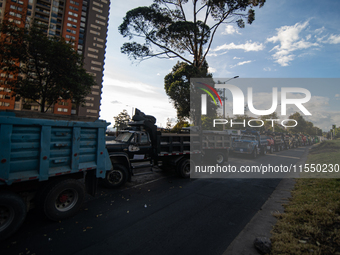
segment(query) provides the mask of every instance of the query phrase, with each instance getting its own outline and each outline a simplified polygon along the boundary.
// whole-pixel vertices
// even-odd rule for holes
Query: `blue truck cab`
[[[267,151],[267,138],[264,136],[259,134],[259,132],[254,130],[243,130],[239,136],[233,141],[233,152],[237,154],[246,154],[251,155],[254,159],[255,157],[256,159],[259,154],[264,155],[266,155]]]
[[[0,240],[5,239],[16,231],[25,219],[26,213],[32,205],[39,207],[49,219],[58,221],[74,215],[80,208],[86,192],[92,195],[96,194],[97,180],[105,177],[107,171],[111,170],[112,166],[105,144],[105,131],[109,123],[99,120],[90,122],[16,117],[13,113],[1,112],[0,117]]]
[[[259,152],[258,147],[259,149],[259,143],[257,139],[256,140],[256,136],[247,134],[241,134],[240,136],[233,141],[233,152],[237,154],[245,154],[252,155],[253,158],[256,158]]]

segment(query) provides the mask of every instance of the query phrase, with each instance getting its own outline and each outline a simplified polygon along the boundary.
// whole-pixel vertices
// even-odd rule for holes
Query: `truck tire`
[[[128,171],[126,167],[124,165],[120,164],[113,164],[113,169],[109,171],[107,171],[105,179],[102,180],[103,185],[108,188],[116,188],[121,186],[127,182],[128,178]]]
[[[253,159],[256,159],[257,157],[257,147],[255,147],[251,155]]]
[[[183,178],[189,178],[190,176],[190,170],[192,166],[193,168],[194,162],[192,160],[188,159],[184,159],[178,163],[176,170],[178,175]]]
[[[227,160],[226,155],[220,152],[218,152],[215,157],[215,163],[220,164],[224,163],[224,162],[228,161],[228,158]]]
[[[17,231],[22,224],[26,216],[27,211],[25,203],[22,198],[18,195],[14,193],[5,191],[0,194],[0,241],[6,239]]]
[[[50,219],[54,221],[64,220],[62,219],[68,218],[76,214],[80,208],[82,204],[85,194],[84,185],[75,179],[63,179],[51,183],[45,191],[45,194],[42,195],[42,208],[45,215]]]

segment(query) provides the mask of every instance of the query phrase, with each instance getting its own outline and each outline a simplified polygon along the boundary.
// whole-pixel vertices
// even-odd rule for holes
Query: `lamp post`
[[[223,88],[223,107],[222,105],[223,109],[222,107],[223,113],[223,119],[225,119],[225,88]],[[235,77],[231,78],[224,82],[225,85],[228,81],[229,81],[233,79],[239,78],[239,76],[233,76]],[[225,130],[225,124],[223,124],[223,130]]]
[[[134,107],[133,107],[129,105],[125,105],[128,107],[132,107],[132,112],[131,119],[133,117]]]

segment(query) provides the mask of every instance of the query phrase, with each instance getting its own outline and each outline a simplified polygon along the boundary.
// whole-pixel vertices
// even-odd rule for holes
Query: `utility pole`
[[[223,88],[223,107],[222,105],[223,109],[222,107],[223,112],[222,110],[223,114],[223,119],[225,119],[225,100],[226,102],[225,97],[225,88]],[[233,79],[239,78],[239,76],[233,76],[235,77],[231,78],[224,82],[224,84],[225,84],[229,81]],[[225,124],[223,124],[223,130],[225,130]]]

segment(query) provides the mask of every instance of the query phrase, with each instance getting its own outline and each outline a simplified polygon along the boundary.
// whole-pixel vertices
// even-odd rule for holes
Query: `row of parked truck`
[[[186,178],[190,177],[190,168],[197,162],[220,164],[228,161],[229,152],[249,154],[256,158],[260,154],[291,148],[316,142],[308,136],[283,134],[279,133],[263,134],[248,130],[242,131],[204,131],[194,128],[190,128],[180,133],[170,133],[162,132],[157,129],[155,117],[144,114],[137,109],[127,129],[119,133],[115,140],[106,139],[105,132],[109,123],[99,120],[90,122],[82,121],[53,120],[38,118],[18,118],[12,113],[0,112],[0,241],[17,231],[24,220],[27,212],[32,206],[36,207],[51,220],[58,221],[74,215],[80,208],[86,193],[95,196],[98,183],[110,188],[119,187],[134,176],[137,168],[157,166],[172,166],[180,177]]]
[[[178,134],[166,133],[157,130],[156,121],[154,117],[146,115],[137,109],[133,119],[129,124],[129,128],[123,131],[113,140],[106,140],[105,131],[109,123],[99,120],[92,122],[42,119],[38,118],[18,118],[13,113],[1,112],[0,117],[0,241],[13,234],[23,222],[27,212],[32,206],[36,207],[51,220],[58,221],[74,215],[80,208],[86,193],[95,195],[98,183],[110,188],[121,186],[133,176],[136,168],[150,166],[172,166],[180,176],[186,178],[190,176],[190,165],[192,165],[192,157],[199,160],[204,157],[212,160],[217,163],[228,161],[228,154],[231,143],[230,135],[224,132],[188,130]]]
[[[257,131],[253,130],[227,130],[228,133],[232,135],[232,143],[231,152],[237,154],[248,154],[255,158],[259,155],[264,155],[268,153],[271,153],[298,147],[302,146],[311,145],[320,141],[320,136],[312,136],[301,134],[293,134],[278,132],[269,132],[261,133]]]

